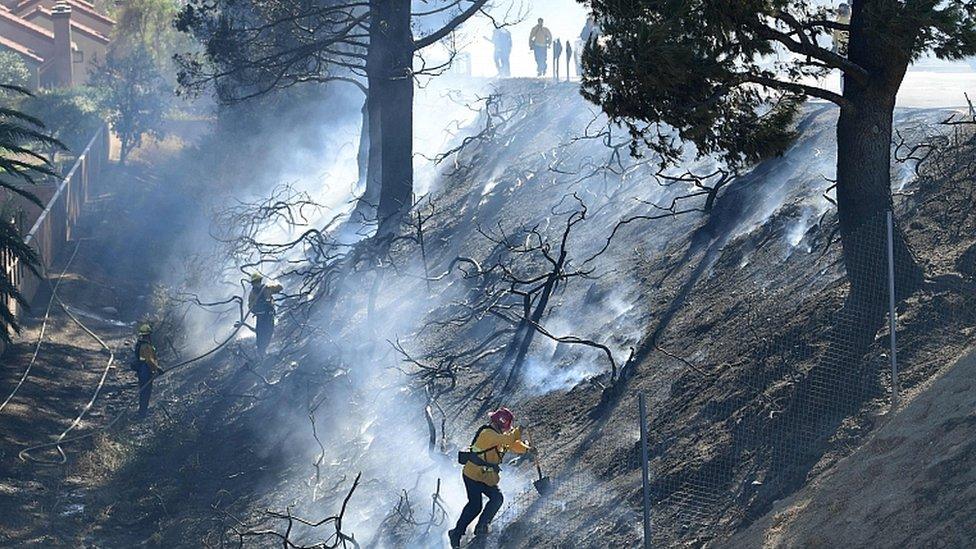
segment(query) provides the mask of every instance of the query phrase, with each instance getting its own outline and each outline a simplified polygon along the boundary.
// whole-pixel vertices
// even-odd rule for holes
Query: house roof
[[[107,24],[114,25],[114,20],[95,10],[93,4],[80,0],[65,0],[72,8],[80,11],[84,11],[86,15],[99,20]],[[17,14],[24,14],[31,10],[34,6],[39,6],[43,0],[23,0],[13,9]]]
[[[71,26],[73,31],[79,32],[95,40],[104,44],[108,44],[111,40],[104,35],[74,20],[71,20]],[[51,11],[41,7],[37,7],[32,11],[23,16],[23,19],[30,21],[42,16],[50,19],[53,15]]]
[[[54,40],[54,33],[40,26],[30,22],[9,12],[0,10],[0,19],[18,27],[42,39]]]
[[[39,54],[19,43],[0,36],[0,47],[8,49],[17,53],[28,60],[39,64],[43,64],[44,60]]]

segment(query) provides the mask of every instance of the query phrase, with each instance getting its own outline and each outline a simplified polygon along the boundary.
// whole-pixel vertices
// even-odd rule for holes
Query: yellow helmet
[[[255,272],[251,274],[250,280],[252,284],[255,284],[263,281],[263,275],[258,272]]]
[[[142,336],[146,335],[150,335],[152,332],[152,326],[148,323],[143,323],[138,326],[138,335]]]

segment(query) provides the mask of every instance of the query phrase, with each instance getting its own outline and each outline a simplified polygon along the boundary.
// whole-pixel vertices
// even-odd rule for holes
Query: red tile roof
[[[80,0],[64,0],[74,9],[84,11],[87,15],[100,20],[107,24],[115,25],[115,21],[95,10],[93,4]],[[39,4],[42,0],[23,0],[16,6],[14,11],[19,14],[23,14],[29,11],[34,6]]]
[[[42,57],[32,50],[21,44],[0,36],[0,47],[9,49],[41,65],[44,61]]]
[[[53,41],[54,37],[53,32],[47,30],[20,17],[15,16],[9,12],[0,11],[0,20],[4,20],[42,38],[49,39]]]
[[[77,31],[90,37],[103,44],[107,44],[111,41],[109,38],[91,28],[81,24],[72,19],[71,22],[72,30]],[[37,7],[32,11],[23,16],[23,19],[30,21],[42,16],[48,18],[52,18],[52,12],[41,7]]]

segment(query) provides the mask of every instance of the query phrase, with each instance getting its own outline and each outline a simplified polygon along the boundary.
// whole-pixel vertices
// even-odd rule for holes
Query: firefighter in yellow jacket
[[[457,548],[469,525],[480,514],[475,530],[475,536],[487,534],[489,525],[503,503],[504,498],[498,486],[500,466],[507,451],[511,451],[517,454],[529,453],[535,451],[521,440],[521,428],[513,428],[514,416],[508,408],[501,408],[489,415],[489,422],[477,431],[468,452],[462,452],[466,462],[463,468],[462,475],[468,500],[454,528],[447,533],[452,547]],[[488,503],[483,508],[483,498],[488,497]]]
[[[264,355],[273,335],[275,324],[275,313],[274,294],[282,291],[282,285],[272,282],[266,282],[260,273],[255,272],[251,276],[251,289],[248,299],[249,310],[255,317],[255,324],[256,344],[259,354]]]
[[[134,353],[131,367],[137,375],[139,400],[139,418],[145,418],[148,412],[149,401],[151,396],[153,380],[164,371],[159,365],[155,347],[151,341],[152,329],[151,324],[143,323],[138,328],[138,338],[134,348]]]

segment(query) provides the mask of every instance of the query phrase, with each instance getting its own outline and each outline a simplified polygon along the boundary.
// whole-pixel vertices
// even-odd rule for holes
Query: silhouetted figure
[[[553,63],[554,67],[553,74],[554,79],[558,81],[560,77],[560,65],[563,48],[562,43],[560,39],[556,39],[553,44]]]
[[[850,35],[849,31],[838,29],[833,29],[832,34],[833,47],[832,51],[838,55],[846,58],[848,54],[849,39]],[[840,3],[836,11],[836,22],[842,25],[850,25],[851,17],[851,8],[849,4],[845,3]],[[841,70],[840,79],[840,84],[841,94],[844,94],[845,84],[845,73]]]
[[[574,50],[569,40],[567,40],[565,45],[566,49],[566,81],[570,81],[570,71],[572,63],[574,56]],[[577,77],[579,74],[577,72]]]
[[[577,75],[581,77],[583,73],[582,60],[584,49],[591,40],[597,40],[601,35],[602,31],[592,16],[588,17],[577,41],[574,58],[575,62]]]
[[[584,45],[592,40],[596,40],[602,35],[602,31],[592,16],[588,17],[580,35],[580,39],[584,44]]]
[[[577,39],[576,42],[575,47],[573,50],[573,60],[575,65],[576,71],[577,76],[582,76],[582,56],[584,47],[584,43],[581,39]]]
[[[841,29],[832,29],[833,48],[833,52],[841,56],[847,57],[849,38],[849,32]],[[846,3],[840,3],[836,11],[836,22],[842,25],[850,25],[851,17],[851,7]]]
[[[537,66],[537,76],[540,77],[545,75],[547,71],[548,53],[548,49],[552,42],[552,35],[548,28],[544,26],[542,18],[539,18],[537,24],[532,30],[530,34],[529,41],[530,48],[533,52]]]
[[[491,41],[494,47],[494,61],[498,77],[508,77],[511,75],[510,68],[510,58],[512,47],[512,40],[511,33],[505,27],[494,29],[491,39],[485,39]]]

